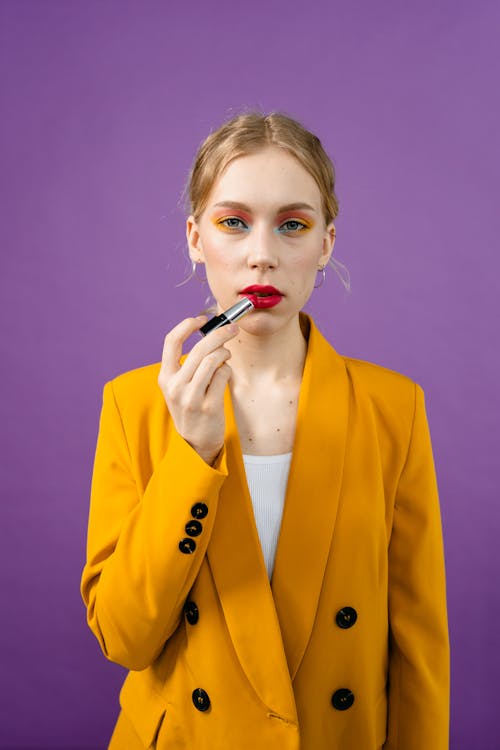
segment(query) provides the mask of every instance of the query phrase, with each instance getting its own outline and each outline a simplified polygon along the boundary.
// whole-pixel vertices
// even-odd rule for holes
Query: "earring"
[[[194,276],[200,283],[205,284],[207,281],[207,279],[202,279],[196,275],[196,267],[198,263],[197,261],[192,261],[192,270],[190,274],[186,279],[175,285],[177,287],[176,288],[181,286],[185,284],[191,280]]]
[[[202,262],[200,261],[194,261],[193,259],[192,264],[192,271],[191,278],[194,276],[200,283],[205,284],[206,282],[206,278],[201,278],[196,274],[196,270],[197,266]]]
[[[319,284],[314,286],[314,288],[318,288],[322,286],[325,280],[326,277],[326,273],[324,265],[323,267],[317,268],[319,269],[317,270],[322,272],[322,279],[320,283]]]

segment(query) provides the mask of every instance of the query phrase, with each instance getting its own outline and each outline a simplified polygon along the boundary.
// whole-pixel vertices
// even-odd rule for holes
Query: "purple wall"
[[[181,193],[195,150],[208,131],[245,106],[286,110],[317,132],[337,165],[340,208],[336,254],[351,272],[351,296],[332,271],[307,307],[338,352],[387,366],[415,378],[425,390],[441,498],[446,551],[452,658],[452,750],[492,750],[500,747],[497,680],[500,673],[499,511],[498,472],[499,433],[498,342],[498,198],[499,112],[498,3],[451,0],[410,3],[255,1],[251,3],[201,2],[194,8],[181,1],[1,0],[0,5],[1,162],[2,427],[0,749],[88,750],[105,746],[118,712],[118,692],[125,670],[106,661],[87,627],[78,585],[84,559],[89,490],[103,383],[120,372],[160,360],[164,335],[176,322],[202,308],[206,289],[194,280],[175,289],[187,273]]]

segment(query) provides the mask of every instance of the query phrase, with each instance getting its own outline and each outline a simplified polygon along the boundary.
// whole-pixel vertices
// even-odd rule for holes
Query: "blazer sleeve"
[[[448,750],[450,667],[444,552],[437,484],[423,389],[415,383],[415,399],[413,423],[407,455],[396,492],[392,531],[389,546],[389,655],[388,720],[387,739],[383,750],[421,750],[426,747],[435,750]]]
[[[219,492],[227,474],[226,455],[223,449],[214,467],[209,466],[172,426],[167,449],[154,470],[141,497],[134,478],[132,458],[112,382],[105,383],[92,478],[86,561],[81,580],[81,594],[87,609],[87,621],[107,658],[129,669],[142,670],[152,663],[180,621],[185,600],[203,561],[216,514]],[[185,524],[193,520],[193,505],[204,504],[201,534],[190,538],[191,553],[182,552],[178,543],[187,538]]]

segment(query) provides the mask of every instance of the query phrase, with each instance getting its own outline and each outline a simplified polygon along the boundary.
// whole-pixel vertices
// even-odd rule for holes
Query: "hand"
[[[225,430],[224,403],[224,391],[233,371],[227,362],[232,353],[223,345],[236,335],[240,328],[235,324],[223,326],[213,331],[194,345],[181,367],[179,362],[182,352],[183,343],[207,321],[207,315],[184,319],[165,336],[161,365],[158,382],[178,433],[190,444],[207,463],[213,464],[223,445]]]

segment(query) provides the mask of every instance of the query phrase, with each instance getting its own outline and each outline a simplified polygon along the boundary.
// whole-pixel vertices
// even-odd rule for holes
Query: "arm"
[[[180,621],[185,600],[203,561],[216,514],[219,491],[227,474],[224,448],[213,467],[209,466],[172,426],[167,451],[153,472],[143,496],[139,498],[131,467],[132,463],[119,409],[115,399],[112,382],[104,385],[103,400],[92,482],[87,547],[87,560],[82,574],[81,591],[87,610],[88,623],[107,658],[132,670],[142,670],[152,663]],[[179,542],[186,537],[185,524],[193,519],[191,508],[197,502],[205,503],[209,512],[201,521],[204,530],[193,541],[196,547],[190,555],[179,550]]]
[[[424,391],[415,383],[415,407],[413,424],[406,461],[401,474],[396,494],[392,532],[389,547],[389,617],[390,639],[389,645],[388,732],[384,750],[421,750],[426,747],[435,750],[447,750],[449,727],[449,651],[444,554],[438,493],[431,443],[425,408]]]

